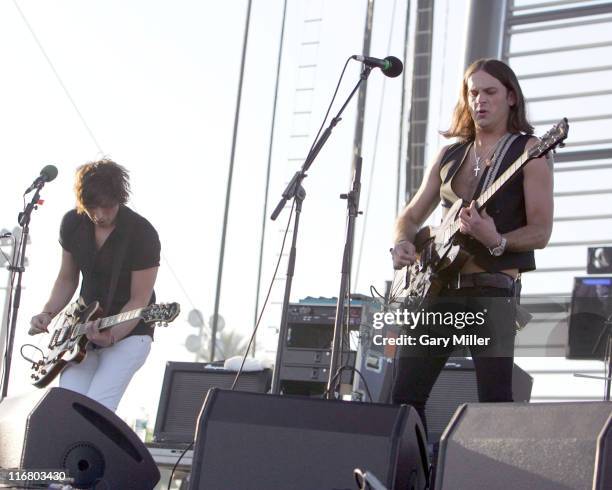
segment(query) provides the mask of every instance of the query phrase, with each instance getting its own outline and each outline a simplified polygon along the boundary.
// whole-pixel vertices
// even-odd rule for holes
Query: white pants
[[[118,405],[130,381],[135,373],[144,363],[150,351],[152,339],[147,335],[135,335],[126,338],[107,348],[92,349],[90,344],[87,349],[87,355],[82,362],[69,365],[61,374],[59,386],[83,394],[105,406],[112,411],[116,411]]]

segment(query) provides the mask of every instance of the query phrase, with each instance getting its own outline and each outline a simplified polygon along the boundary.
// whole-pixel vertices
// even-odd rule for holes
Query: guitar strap
[[[512,143],[518,138],[520,134],[517,133],[513,134],[508,134],[503,137],[497,145],[498,150],[495,151],[494,158],[488,169],[483,175],[481,182],[474,193],[473,200],[477,200],[476,193],[478,193],[478,197],[484,193],[497,178],[502,163]]]
[[[485,192],[496,179],[502,163],[510,146],[519,136],[519,134],[510,134],[505,136],[498,146],[501,149],[497,153],[490,167],[490,171],[484,174],[480,195]],[[517,303],[516,305],[515,328],[517,332],[526,326],[532,318],[534,316],[520,304],[520,293],[522,285],[520,273],[514,285],[514,294]],[[477,198],[474,195],[474,200]]]
[[[121,232],[120,237],[120,242],[116,248],[116,253],[114,254],[112,267],[111,278],[106,300],[103,306],[103,310],[105,315],[109,314],[116,289],[121,269],[127,250],[129,242],[130,230],[130,226],[122,226],[122,230],[116,230]]]

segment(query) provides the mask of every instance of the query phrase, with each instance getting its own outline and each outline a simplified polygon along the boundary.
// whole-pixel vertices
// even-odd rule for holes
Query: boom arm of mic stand
[[[306,173],[329,138],[333,129],[341,119],[341,115],[352,98],[361,85],[368,77],[371,71],[371,67],[365,66],[360,76],[359,80],[334,118],[331,120],[329,125],[321,136],[313,146],[305,160],[301,170],[297,172],[287,186],[282,195],[281,199],[274,210],[271,216],[271,220],[276,220],[288,200],[295,196],[295,192],[299,187],[302,180],[306,177]]]
[[[288,200],[296,196],[296,192],[301,186],[301,182],[306,176],[303,170],[299,170],[301,171],[296,172],[291,180],[283,192],[282,197],[271,215],[271,220],[276,220]]]
[[[300,188],[302,180],[307,176],[306,172],[314,161],[320,151],[328,139],[334,126],[342,119],[337,117],[333,119],[328,127],[310,151],[302,167],[302,169],[296,172],[284,191],[281,199],[274,210],[271,216],[271,220],[276,220],[288,200],[292,198],[296,195],[296,190]]]

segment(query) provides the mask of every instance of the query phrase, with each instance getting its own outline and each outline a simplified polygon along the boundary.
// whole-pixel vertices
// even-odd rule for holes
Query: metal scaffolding
[[[429,106],[434,12],[434,0],[417,0],[416,11],[416,26],[414,34],[414,47],[412,63],[413,67],[411,84],[412,90],[408,131],[405,195],[407,201],[413,196],[420,184],[424,174],[427,131],[427,122],[429,114]]]
[[[589,239],[571,241],[554,239],[547,247],[595,246],[612,244],[612,233],[608,230],[612,215],[595,209],[586,209],[582,206],[585,196],[612,196],[612,189],[597,184],[606,182],[605,170],[612,169],[612,141],[609,137],[609,128],[612,121],[612,114],[609,109],[612,105],[612,66],[604,61],[612,58],[612,2],[574,1],[564,0],[529,3],[519,0],[511,0],[507,7],[503,40],[503,59],[512,66],[522,84],[528,83],[530,88],[526,94],[537,93],[527,99],[530,111],[536,114],[532,121],[538,135],[562,116],[568,117],[571,127],[566,147],[555,156],[555,174],[564,179],[571,179],[571,188],[555,192],[555,206],[563,208],[570,202],[577,208],[584,208],[584,214],[556,215],[554,222],[576,224],[585,221],[592,222],[599,233]],[[585,273],[586,262],[538,268],[536,272],[542,274],[554,272]],[[576,174],[589,171],[589,179],[575,179]],[[559,70],[559,60],[564,61]]]

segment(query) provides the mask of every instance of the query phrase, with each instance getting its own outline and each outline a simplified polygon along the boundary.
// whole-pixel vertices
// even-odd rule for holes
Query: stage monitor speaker
[[[604,359],[608,333],[612,334],[611,329],[606,326],[606,321],[612,314],[612,277],[578,277],[574,278],[574,283],[568,325],[568,340],[566,352],[566,357],[572,359]]]
[[[47,470],[64,470],[74,479],[73,488],[152,490],[160,479],[160,473],[147,449],[133,431],[115,414],[100,404],[78,393],[60,388],[52,388],[5,399],[0,404],[0,467]]]
[[[180,444],[193,442],[197,418],[200,412],[208,390],[214,387],[230,389],[237,373],[210,364],[191,362],[167,362],[153,435],[155,441],[161,443]],[[262,371],[242,372],[235,389],[241,391],[265,393],[269,390],[271,382],[271,369],[266,369]]]
[[[441,441],[435,490],[463,490],[501,488],[511,488],[515,490],[568,490],[573,489],[612,490],[612,402],[607,402],[529,404],[503,403],[471,404],[463,405],[454,416]]]
[[[478,394],[475,369],[473,360],[464,358],[449,358],[444,367],[433,388],[426,405],[426,415],[428,427],[428,439],[429,443],[439,441],[445,429],[459,406],[465,403],[473,403],[478,402]],[[530,400],[533,382],[533,378],[514,363],[512,383],[513,398],[514,402],[526,402]]]
[[[424,489],[426,484],[426,476],[429,466],[422,426],[416,411],[410,407],[340,401],[301,397],[232,392],[213,389],[208,393],[198,424],[189,490],[234,490],[239,489],[326,490],[355,488],[354,469],[358,468],[376,476],[389,490]]]

